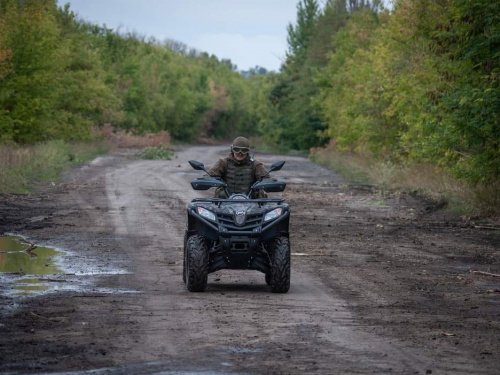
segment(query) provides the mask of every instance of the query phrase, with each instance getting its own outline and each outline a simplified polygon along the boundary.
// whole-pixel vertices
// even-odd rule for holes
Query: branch
[[[500,278],[500,274],[495,274],[487,272],[479,271],[470,271],[471,273],[485,276],[495,277]]]
[[[37,255],[37,254],[33,252],[37,247],[37,246],[33,244],[29,244],[31,245],[26,249],[24,251],[29,254],[31,258],[36,257]]]

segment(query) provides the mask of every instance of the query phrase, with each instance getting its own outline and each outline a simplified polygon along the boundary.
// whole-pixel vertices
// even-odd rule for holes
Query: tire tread
[[[274,240],[273,246],[273,250],[271,258],[271,269],[270,286],[272,291],[276,293],[287,293],[290,287],[290,265],[291,261],[289,240],[285,237],[279,237]]]
[[[199,235],[194,235],[189,238],[187,242],[187,257],[189,257],[187,268],[186,282],[188,290],[192,292],[201,292],[205,290],[207,286],[208,272],[208,256],[206,239]]]

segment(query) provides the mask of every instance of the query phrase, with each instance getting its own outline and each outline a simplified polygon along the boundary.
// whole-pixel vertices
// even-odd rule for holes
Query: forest
[[[68,5],[60,9],[54,0],[0,0],[0,143],[4,145],[32,145],[54,140],[67,142],[92,140],[92,129],[107,125],[137,134],[165,131],[176,141],[191,141],[201,138],[225,138],[240,134],[257,138],[271,147],[283,150],[313,150],[327,146],[340,153],[364,155],[397,165],[430,164],[472,187],[487,188],[498,198],[500,177],[500,1],[482,0],[395,0],[389,10],[379,0],[298,0],[296,21],[288,25],[288,50],[279,72],[269,72],[259,67],[243,74],[229,61],[192,49],[177,41],[161,41],[132,34],[123,34],[78,18]]]

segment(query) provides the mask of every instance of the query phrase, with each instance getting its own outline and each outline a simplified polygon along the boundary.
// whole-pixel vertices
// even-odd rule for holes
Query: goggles
[[[246,147],[242,147],[234,146],[233,145],[232,150],[234,153],[243,154],[248,154],[250,151],[250,149]]]

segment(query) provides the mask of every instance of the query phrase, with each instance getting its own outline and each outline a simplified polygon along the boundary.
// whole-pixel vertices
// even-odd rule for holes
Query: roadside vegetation
[[[161,146],[153,147],[147,147],[140,151],[138,155],[141,159],[150,160],[170,160],[174,157],[174,152],[170,150],[166,147],[163,145],[159,145]]]
[[[134,137],[162,132],[176,141],[190,141],[198,139],[229,139],[238,133],[255,138],[272,150],[295,152],[313,151],[316,160],[331,165],[342,159],[357,167],[342,167],[348,174],[353,171],[379,184],[417,190],[463,203],[465,212],[500,213],[500,54],[500,2],[483,0],[395,0],[391,9],[385,9],[379,0],[298,0],[296,21],[288,26],[288,50],[279,73],[257,67],[241,74],[231,61],[191,49],[179,42],[148,39],[135,34],[124,34],[78,19],[68,6],[58,8],[55,0],[3,0],[0,4],[0,140],[5,150],[32,149],[46,144],[95,141],[94,128],[104,132],[110,129]],[[146,152],[155,157],[162,153],[158,144]]]
[[[368,157],[367,155],[353,153],[339,152],[331,148],[319,148],[312,151],[310,157],[314,161],[334,169],[350,183],[372,184],[393,193],[402,192],[421,195],[436,202],[438,206],[443,208],[449,213],[465,215],[465,217],[481,214],[497,214],[500,202],[494,202],[493,197],[500,196],[493,186],[491,192],[477,186],[472,187],[464,181],[454,177],[448,172],[430,163],[420,163],[403,165]]]
[[[42,182],[58,182],[63,171],[73,164],[91,160],[98,155],[106,152],[110,149],[110,145],[106,141],[86,142],[67,142],[60,140],[54,140],[27,146],[11,145],[0,145],[0,193],[27,193],[35,185]]]
[[[92,130],[91,135],[91,140],[83,141],[73,141],[55,140],[28,145],[5,144],[0,146],[0,193],[27,193],[34,186],[40,183],[57,183],[60,179],[61,173],[73,165],[92,160],[97,156],[108,152],[113,149],[124,148],[140,149],[138,156],[144,159],[163,160],[169,160],[175,155],[169,148],[172,140],[166,131],[136,135],[126,131],[113,129],[109,124]]]

